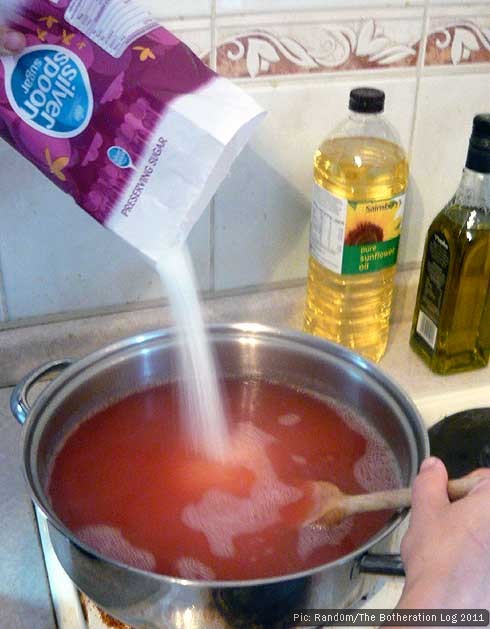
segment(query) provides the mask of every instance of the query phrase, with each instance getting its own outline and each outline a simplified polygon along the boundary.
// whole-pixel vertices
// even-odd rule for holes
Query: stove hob
[[[449,478],[459,478],[480,467],[490,467],[490,407],[483,407],[463,411],[447,416],[430,428],[429,433],[430,449],[431,455],[438,457],[444,462],[448,471]]]

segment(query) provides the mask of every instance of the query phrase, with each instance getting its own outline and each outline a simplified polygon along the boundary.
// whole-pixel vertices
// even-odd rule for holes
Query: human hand
[[[398,608],[411,609],[431,608],[452,609],[488,608],[490,603],[490,469],[476,470],[473,474],[484,478],[467,496],[453,503],[449,502],[447,491],[447,473],[442,461],[432,457],[423,462],[420,472],[413,484],[411,517],[409,528],[402,542],[401,551],[406,573],[406,582]]]
[[[14,54],[19,52],[25,47],[26,43],[25,37],[22,33],[12,30],[5,26],[0,26],[0,54]]]

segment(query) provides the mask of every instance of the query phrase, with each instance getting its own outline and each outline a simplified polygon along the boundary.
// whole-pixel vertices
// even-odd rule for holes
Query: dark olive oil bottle
[[[424,254],[410,341],[411,346],[436,374],[447,374],[484,367],[488,363],[490,350],[490,114],[480,114],[474,118],[467,159],[461,182],[454,196],[434,220],[429,229]]]

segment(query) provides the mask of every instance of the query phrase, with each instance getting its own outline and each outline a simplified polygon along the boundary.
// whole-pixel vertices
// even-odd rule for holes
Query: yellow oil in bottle
[[[345,242],[354,245],[359,245],[383,242],[395,236],[397,218],[392,212],[376,211],[376,206],[370,216],[368,202],[381,202],[403,196],[408,182],[408,165],[404,150],[394,142],[375,137],[354,137],[329,138],[321,145],[314,158],[314,175],[315,185],[348,202],[363,202],[366,209],[358,219],[347,220],[343,236]],[[334,341],[353,349],[367,358],[377,362],[382,357],[387,345],[395,269],[395,264],[372,272],[346,274],[332,271],[319,261],[312,251],[310,252],[304,330]]]
[[[488,363],[490,352],[490,211],[478,216],[478,210],[456,204],[450,204],[434,220],[429,230],[424,258],[410,343],[415,352],[421,356],[435,373],[446,374],[483,367]],[[441,270],[444,264],[431,247],[432,241],[436,246],[447,245],[447,266]],[[437,275],[428,286],[427,275],[427,263],[433,268],[428,272]]]

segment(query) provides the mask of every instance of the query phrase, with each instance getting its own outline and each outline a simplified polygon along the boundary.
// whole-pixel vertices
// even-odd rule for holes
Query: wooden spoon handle
[[[451,501],[454,501],[464,497],[481,481],[482,481],[484,477],[468,475],[457,479],[448,481],[448,495]]]
[[[390,509],[397,509],[409,507],[411,503],[411,488],[401,488],[403,489],[381,491],[368,494],[352,495],[353,496],[344,495],[342,502],[344,509],[344,517],[360,513]]]
[[[349,496],[345,495],[342,501],[345,509],[345,517],[358,513],[383,510],[388,509],[397,509],[409,507],[411,504],[411,488],[404,488],[402,489],[381,491],[368,494]],[[469,475],[455,480],[448,481],[448,495],[451,501],[459,499],[467,495],[483,478]]]

